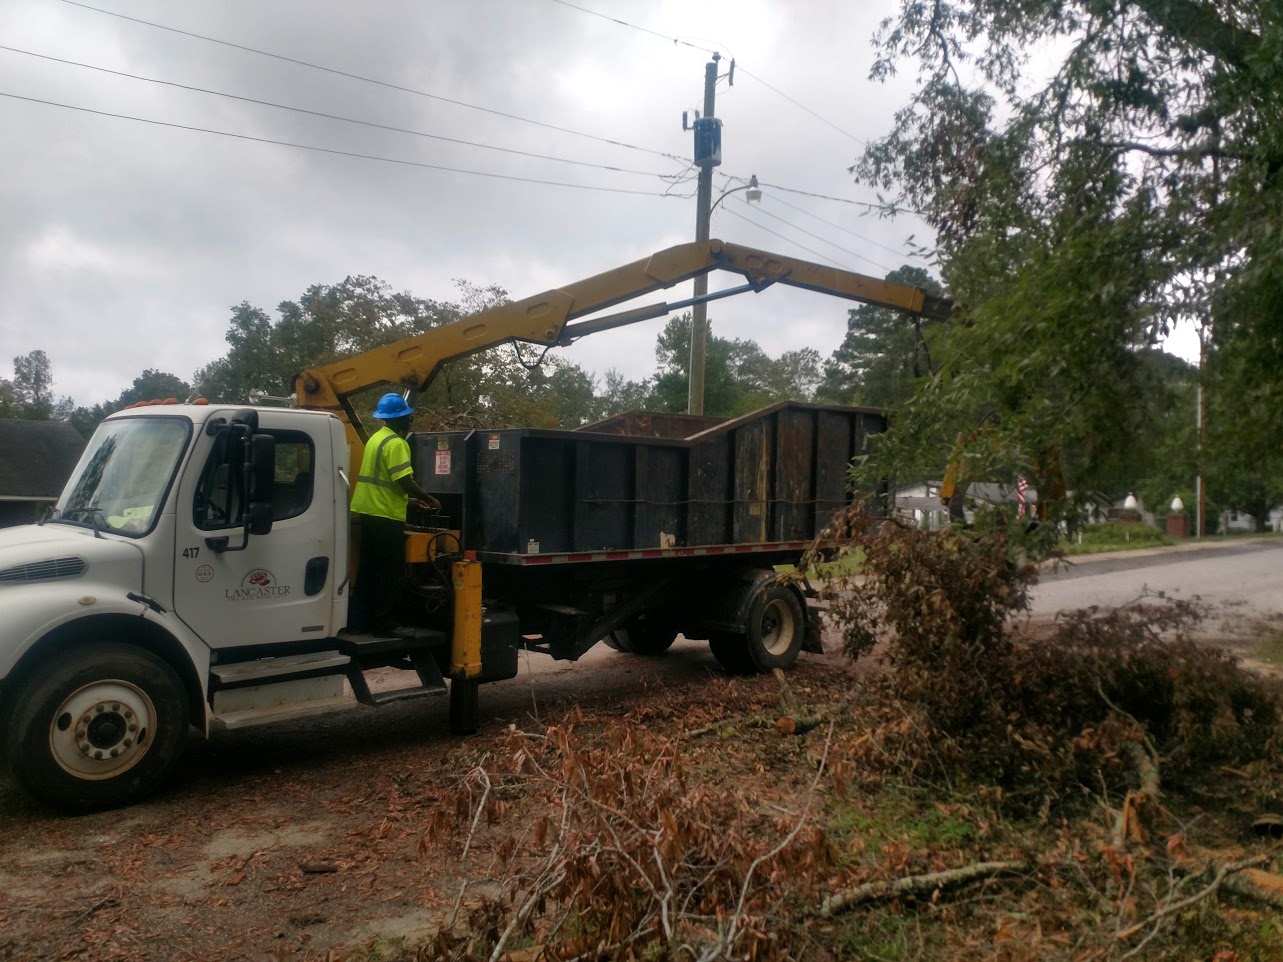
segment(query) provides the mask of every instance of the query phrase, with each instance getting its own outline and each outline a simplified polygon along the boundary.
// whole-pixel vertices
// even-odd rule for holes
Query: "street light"
[[[712,212],[727,196],[738,191],[747,191],[745,200],[750,203],[755,203],[760,202],[762,194],[757,181],[756,175],[752,175],[747,184],[724,191],[710,207],[710,217]]]

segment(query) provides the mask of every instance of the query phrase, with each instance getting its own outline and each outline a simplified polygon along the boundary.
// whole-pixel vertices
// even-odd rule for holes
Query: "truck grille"
[[[86,568],[85,560],[77,557],[66,557],[8,568],[0,572],[0,583],[21,583],[75,577],[83,574]]]

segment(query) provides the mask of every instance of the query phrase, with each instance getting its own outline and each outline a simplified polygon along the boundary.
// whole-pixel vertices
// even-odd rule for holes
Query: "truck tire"
[[[32,796],[52,806],[75,811],[89,811],[133,803],[153,791],[167,775],[185,747],[189,725],[188,694],[173,668],[155,654],[124,643],[106,642],[73,648],[44,663],[17,689],[8,715],[7,752],[14,781]]]
[[[746,646],[749,657],[758,671],[765,673],[777,668],[788,669],[796,662],[805,639],[806,623],[803,603],[796,591],[783,584],[769,584],[761,591],[751,606],[747,627]]]
[[[618,629],[607,637],[607,644],[618,651],[650,657],[663,655],[672,647],[678,634],[677,629],[641,620],[634,620],[624,628]]]
[[[732,633],[713,633],[709,639],[710,648],[716,660],[727,673],[733,675],[753,674],[757,669],[748,651],[747,640],[744,635]]]
[[[603,642],[611,649],[619,652],[628,653],[633,653],[631,636],[626,629],[621,628],[609,633],[603,638]]]

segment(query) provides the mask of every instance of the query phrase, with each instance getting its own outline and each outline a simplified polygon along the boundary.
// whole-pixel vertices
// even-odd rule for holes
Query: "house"
[[[0,527],[24,524],[38,520],[45,507],[55,503],[63,486],[75,467],[85,446],[85,441],[75,428],[63,421],[40,421],[0,419]]]
[[[920,527],[937,530],[948,525],[948,513],[940,495],[942,481],[926,481],[899,487],[894,491],[894,508],[900,516]],[[996,483],[978,482],[968,486],[966,496],[968,506],[965,510],[967,520],[972,521],[974,516],[971,506],[980,504],[995,505],[1015,505],[1018,501],[1016,486]],[[1034,513],[1038,498],[1037,490],[1029,486],[1023,494],[1027,513]]]
[[[1221,512],[1219,531],[1230,533],[1252,533],[1256,531],[1256,521],[1252,515],[1234,510],[1226,509]],[[1272,508],[1267,517],[1265,530],[1277,532],[1283,531],[1283,505]]]

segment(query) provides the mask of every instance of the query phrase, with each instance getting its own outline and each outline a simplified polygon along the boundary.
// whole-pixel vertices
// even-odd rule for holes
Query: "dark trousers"
[[[404,538],[405,522],[367,515],[360,515],[361,539],[356,583],[350,600],[348,625],[351,630],[359,632],[377,632],[389,630],[399,624],[397,614],[405,583]]]

